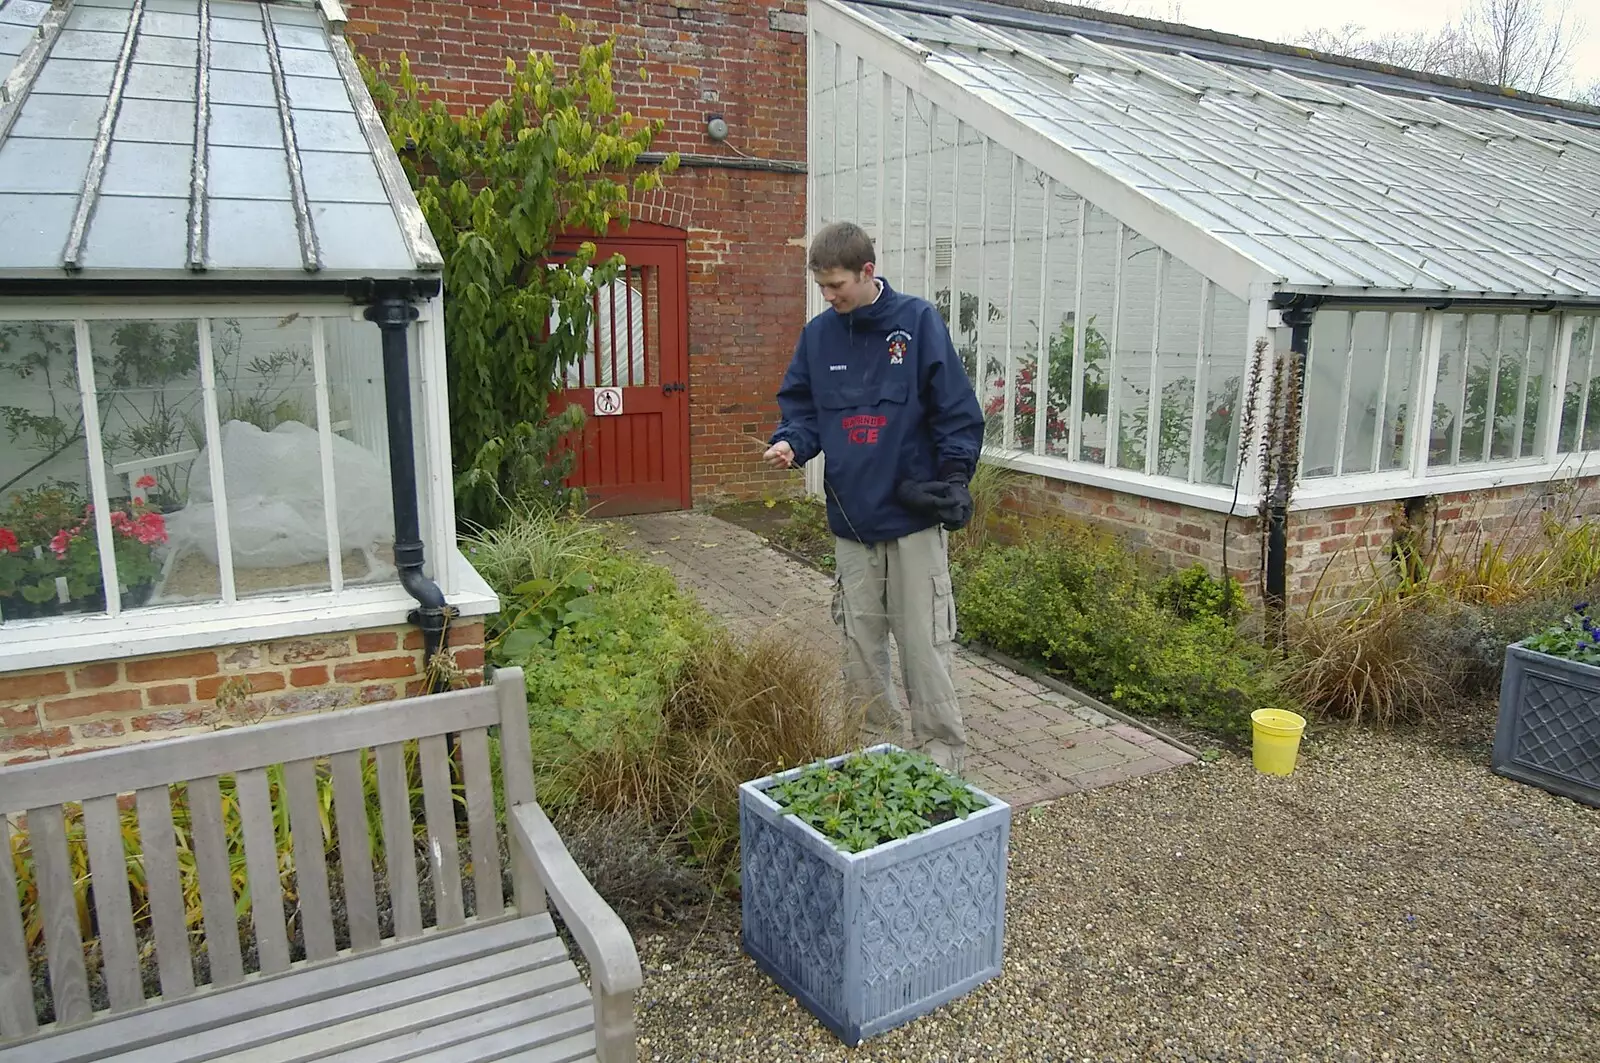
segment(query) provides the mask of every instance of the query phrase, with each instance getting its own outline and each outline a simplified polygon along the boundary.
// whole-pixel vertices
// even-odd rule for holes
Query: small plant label
[[[594,415],[599,416],[611,416],[620,415],[623,411],[622,389],[618,387],[599,387],[594,390]]]

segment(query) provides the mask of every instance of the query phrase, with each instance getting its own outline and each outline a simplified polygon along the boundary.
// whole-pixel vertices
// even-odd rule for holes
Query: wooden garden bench
[[[634,1000],[642,972],[627,928],[587,881],[535,799],[525,693],[520,669],[503,669],[489,686],[0,769],[0,840],[7,855],[19,820],[27,832],[56,1022],[38,1025],[13,862],[0,858],[0,1063],[248,1061],[252,1063],[517,1060],[526,1063],[635,1063]],[[74,881],[77,844],[85,848],[108,1008],[93,1007]],[[418,859],[385,860],[375,876],[367,809],[375,789],[383,852],[421,855],[431,883],[432,919],[420,901]],[[497,732],[514,903],[504,904],[491,732]],[[586,988],[546,909],[547,892],[588,963],[593,990]],[[235,893],[251,900],[255,963],[239,936]],[[464,805],[474,897],[465,895],[456,814]],[[332,903],[324,833],[337,834],[339,908]],[[160,991],[147,998],[139,969],[154,944]],[[197,986],[190,941],[203,942],[210,982]],[[375,878],[387,884],[393,933],[384,931]],[[280,870],[292,851],[295,895],[286,907]],[[130,868],[149,896],[135,919]],[[183,894],[185,880],[199,896],[199,918]]]

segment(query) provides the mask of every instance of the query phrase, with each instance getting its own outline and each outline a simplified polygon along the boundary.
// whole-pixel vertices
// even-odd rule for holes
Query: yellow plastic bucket
[[[1252,758],[1255,770],[1267,774],[1285,776],[1292,774],[1296,763],[1299,745],[1306,723],[1304,718],[1292,711],[1273,709],[1260,709],[1252,712],[1253,736]]]

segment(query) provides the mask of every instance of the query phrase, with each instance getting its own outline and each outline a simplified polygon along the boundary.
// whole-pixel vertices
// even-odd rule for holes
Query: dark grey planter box
[[[927,1013],[1001,973],[1006,871],[1011,807],[973,786],[972,790],[990,802],[985,809],[859,854],[845,853],[804,822],[783,814],[764,791],[804,770],[799,768],[741,785],[742,944],[759,966],[850,1046]],[[873,751],[898,748],[880,744]]]
[[[1499,774],[1596,807],[1600,807],[1600,668],[1541,653],[1516,644],[1508,646],[1491,768]]]

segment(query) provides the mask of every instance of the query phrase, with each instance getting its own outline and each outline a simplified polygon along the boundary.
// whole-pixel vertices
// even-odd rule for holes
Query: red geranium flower
[[[4,527],[0,527],[0,552],[9,553],[19,552],[20,547],[19,540],[12,530]]]
[[[154,488],[157,482],[153,475],[146,474],[138,479],[135,483],[136,488],[147,489]]]

